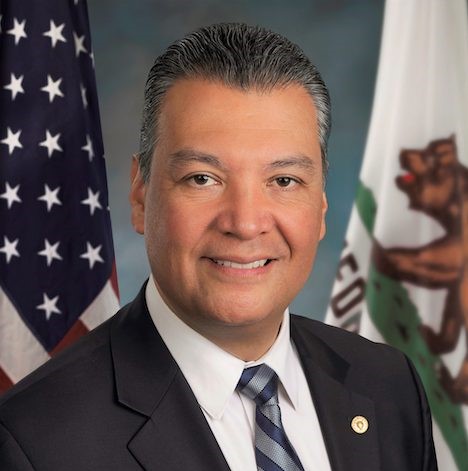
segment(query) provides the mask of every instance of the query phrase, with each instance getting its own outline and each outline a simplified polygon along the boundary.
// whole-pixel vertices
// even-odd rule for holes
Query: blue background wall
[[[238,21],[261,25],[283,34],[298,44],[319,68],[331,92],[333,108],[333,126],[329,150],[330,169],[327,190],[329,203],[327,236],[320,247],[313,274],[292,307],[293,312],[320,319],[324,316],[341,250],[358,177],[371,110],[383,15],[383,0],[294,0],[289,2],[274,0],[195,0],[88,0],[88,4],[95,57],[103,134],[106,155],[113,230],[122,304],[131,300],[148,274],[143,238],[134,233],[130,224],[128,199],[130,156],[137,150],[144,84],[153,61],[170,43],[198,27],[219,21]]]

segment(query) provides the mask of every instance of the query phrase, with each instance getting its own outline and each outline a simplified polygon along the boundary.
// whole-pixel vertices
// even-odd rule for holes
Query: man
[[[204,28],[175,43],[155,62],[147,80],[140,152],[133,160],[131,193],[132,221],[137,232],[144,234],[152,275],[135,300],[77,344],[18,384],[0,404],[0,468],[7,470],[255,470],[436,470],[428,406],[418,377],[404,356],[388,347],[374,344],[357,336],[288,313],[288,305],[303,286],[311,270],[318,242],[324,235],[327,204],[324,189],[327,139],[330,125],[328,93],[316,69],[297,47],[284,38],[260,28],[237,24],[221,24]]]

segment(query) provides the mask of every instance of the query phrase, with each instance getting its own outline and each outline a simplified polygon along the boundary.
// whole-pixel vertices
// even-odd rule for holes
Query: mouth
[[[417,176],[414,172],[411,162],[411,152],[406,150],[402,150],[400,154],[399,159],[402,174],[397,176],[395,180],[400,188],[407,188],[416,184],[417,182]]]
[[[416,183],[416,176],[412,173],[408,172],[398,176],[395,178],[397,184],[400,189],[405,189],[409,190],[411,188],[415,187]]]
[[[263,267],[269,264],[273,259],[260,259],[245,263],[233,262],[235,261],[216,259],[210,258],[210,260],[218,265],[228,268],[243,270],[255,269]]]
[[[415,176],[411,173],[407,173],[402,175],[401,174],[400,178],[404,183],[409,184],[414,182],[415,180]]]

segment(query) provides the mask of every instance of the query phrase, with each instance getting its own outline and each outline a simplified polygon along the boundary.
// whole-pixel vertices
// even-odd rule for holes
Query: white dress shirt
[[[284,429],[299,458],[306,471],[327,471],[331,469],[318,420],[306,379],[296,350],[290,338],[289,321],[289,313],[286,309],[279,334],[273,345],[263,357],[254,362],[245,362],[225,351],[192,329],[176,316],[162,299],[151,276],[146,289],[146,300],[151,317],[164,342],[187,380],[232,471],[257,471],[254,449],[255,403],[235,390],[244,368],[266,362],[279,376],[278,395]]]

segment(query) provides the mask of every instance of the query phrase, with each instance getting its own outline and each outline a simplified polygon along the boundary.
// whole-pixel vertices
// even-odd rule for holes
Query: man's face
[[[201,333],[230,326],[279,324],[284,310],[303,286],[311,270],[318,243],[325,233],[324,217],[327,205],[323,190],[321,156],[318,138],[316,112],[311,98],[302,87],[295,85],[265,93],[232,89],[218,83],[199,80],[180,80],[168,91],[162,110],[159,131],[160,140],[154,153],[149,181],[144,185],[135,162],[131,196],[133,224],[138,233],[144,233],[151,270],[162,297],[179,317]]]

